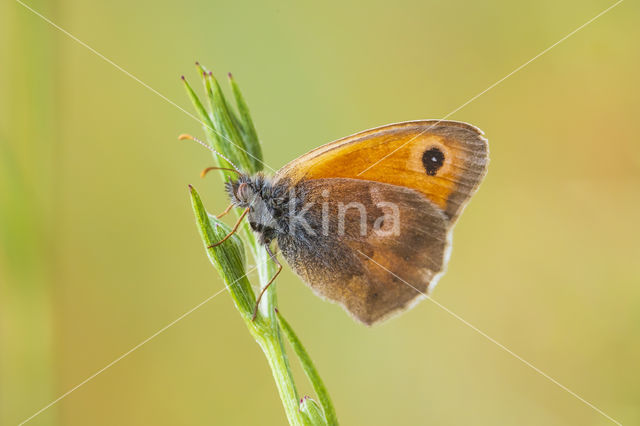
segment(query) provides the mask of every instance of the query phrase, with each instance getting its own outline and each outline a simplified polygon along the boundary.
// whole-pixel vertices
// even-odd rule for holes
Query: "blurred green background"
[[[178,133],[204,134],[196,121],[13,0],[0,4],[0,425],[17,425],[224,286],[204,254],[190,207],[186,184],[194,183],[212,212],[227,205],[219,179],[198,180],[199,170],[212,164],[209,154],[196,145],[176,142]],[[623,424],[640,424],[640,119],[639,3],[626,1],[450,117],[482,127],[490,141],[491,159],[488,176],[457,226],[449,270],[432,296],[436,300]],[[195,59],[213,69],[223,85],[226,72],[232,70],[252,110],[268,164],[277,168],[316,146],[360,130],[397,121],[442,117],[612,4],[608,1],[452,1],[262,2],[258,1],[106,2],[28,0],[27,4],[186,110],[193,112],[178,77],[183,73],[198,87]],[[278,283],[280,306],[310,351],[331,393],[342,425],[605,425],[613,423],[429,301],[380,326],[369,329],[353,322],[339,307],[320,301],[287,268]],[[31,420],[29,425],[280,425],[287,422],[266,362],[225,292]],[[311,392],[297,368],[301,393]]]

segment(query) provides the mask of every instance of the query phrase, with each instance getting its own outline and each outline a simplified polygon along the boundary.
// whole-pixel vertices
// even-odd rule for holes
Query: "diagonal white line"
[[[552,377],[529,362],[487,334],[435,300],[430,296],[419,290],[414,286],[359,250],[358,251],[359,253],[374,263],[382,269],[389,273],[419,293],[446,312],[484,337],[544,377],[579,400],[599,413],[614,423],[622,426],[621,423],[612,418],[600,409],[577,394],[556,380]]]
[[[432,128],[463,108],[513,75],[543,55],[594,21],[599,18],[624,1],[625,0],[619,0],[580,26],[569,33],[559,40],[536,55],[497,81],[481,92],[477,94],[433,124],[391,152],[375,162],[357,174],[359,176],[389,157]]]
[[[477,332],[490,341],[535,371],[616,424],[621,425],[620,423],[586,400],[494,339],[453,312],[413,286],[365,254],[358,250],[361,254],[369,259],[377,265],[420,293],[442,309]],[[90,51],[169,103],[211,130],[273,171],[275,170],[221,134],[165,96],[108,58],[97,51],[20,0],[15,1]],[[373,167],[439,123],[466,106],[516,73],[618,5],[625,0],[618,0],[617,2],[595,16],[508,74],[449,113],[437,122],[359,173],[360,175]],[[130,354],[202,306],[227,289],[226,286],[191,309],[96,372],[75,386],[19,424],[21,426],[37,416]],[[238,280],[229,285],[234,285]]]
[[[162,333],[186,317],[235,284],[257,268],[257,266],[248,270],[244,275],[222,289],[207,298],[153,334],[139,343],[135,346],[115,359],[111,362],[54,400],[26,419],[21,422],[18,426],[21,426],[28,422],[78,389],[132,353]]]
[[[211,127],[167,97],[125,69],[84,42],[37,11],[20,0],[14,0],[18,3],[60,31],[79,44],[87,49],[137,82],[164,100],[218,135],[245,153],[271,170],[275,172],[275,170],[267,164],[244,149]]]

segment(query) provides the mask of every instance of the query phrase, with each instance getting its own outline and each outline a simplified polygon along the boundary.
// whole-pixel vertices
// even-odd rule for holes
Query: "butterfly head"
[[[279,207],[282,201],[276,194],[271,180],[259,174],[252,176],[242,174],[235,180],[231,180],[226,183],[225,188],[233,204],[239,208],[249,208],[248,217],[249,223],[251,227],[259,236],[260,241],[267,244],[278,235],[278,229],[282,228],[279,223],[278,219],[283,217]]]
[[[225,185],[225,189],[229,196],[232,203],[236,206],[242,208],[246,208],[250,207],[256,203],[260,197],[260,190],[253,178],[247,175],[241,174],[237,179],[228,181]]]

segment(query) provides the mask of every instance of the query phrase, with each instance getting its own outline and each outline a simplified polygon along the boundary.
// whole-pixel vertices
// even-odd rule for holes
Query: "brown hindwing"
[[[278,244],[286,260],[295,271],[318,295],[340,304],[359,321],[370,325],[406,308],[429,291],[446,265],[449,244],[448,239],[449,222],[443,211],[416,190],[384,183],[352,179],[336,178],[304,180],[295,186],[296,194],[309,207],[303,218],[309,227],[295,226],[288,233],[278,237]],[[361,221],[362,213],[357,204],[365,206],[366,218]],[[397,206],[397,218],[394,210],[393,205]],[[323,217],[330,219],[323,223]]]

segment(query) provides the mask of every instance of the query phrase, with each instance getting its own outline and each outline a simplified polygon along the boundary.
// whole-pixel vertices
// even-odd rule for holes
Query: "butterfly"
[[[260,298],[283,268],[270,248],[274,242],[293,270],[319,296],[339,304],[358,321],[371,326],[407,309],[428,295],[444,272],[449,258],[453,228],[462,211],[486,174],[488,162],[488,143],[481,130],[469,124],[452,121],[423,120],[392,124],[364,131],[317,148],[290,162],[272,176],[247,174],[236,168],[237,178],[229,180],[225,186],[231,202],[225,213],[233,207],[243,208],[243,212],[229,235],[216,244],[220,244],[234,232],[245,218],[279,268],[257,298],[254,319]],[[198,141],[188,134],[180,137]]]

